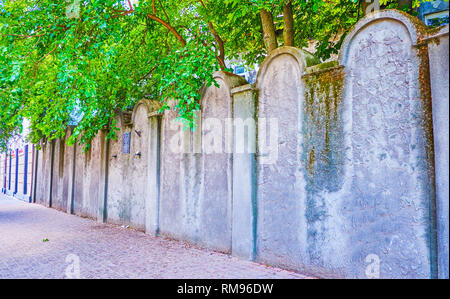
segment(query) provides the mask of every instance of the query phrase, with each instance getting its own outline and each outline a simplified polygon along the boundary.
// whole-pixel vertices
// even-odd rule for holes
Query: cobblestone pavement
[[[74,273],[75,266],[73,255],[79,257],[80,278],[175,278],[203,279],[238,278],[308,278],[299,274],[250,262],[223,254],[201,249],[179,241],[151,237],[140,232],[110,225],[100,224],[88,219],[84,219],[40,206],[13,200],[0,199],[0,278],[66,278],[66,273]]]

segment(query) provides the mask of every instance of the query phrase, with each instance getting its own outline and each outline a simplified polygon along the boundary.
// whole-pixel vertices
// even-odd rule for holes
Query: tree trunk
[[[208,22],[208,27],[211,33],[214,37],[218,45],[219,50],[219,54],[216,57],[219,63],[221,69],[224,70],[226,69],[225,58],[225,47],[224,42],[220,36],[215,29],[215,28],[212,22]],[[205,2],[202,0],[198,0],[203,7],[203,8],[207,9]]]
[[[287,0],[284,4],[283,8],[284,20],[284,29],[283,34],[285,46],[294,46],[294,24],[293,11],[292,4],[291,0]]]
[[[277,42],[274,23],[273,21],[273,17],[272,13],[267,11],[268,10],[263,9],[260,13],[261,21],[262,22],[263,34],[264,42],[268,53],[269,53],[274,50],[278,47]]]

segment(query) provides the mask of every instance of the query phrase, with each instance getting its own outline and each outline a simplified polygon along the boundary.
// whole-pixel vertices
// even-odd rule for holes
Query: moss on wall
[[[429,206],[424,206],[424,208],[429,210],[428,221],[428,230],[427,235],[430,251],[430,262],[431,268],[430,270],[432,278],[438,278],[438,270],[437,233],[436,229],[437,225],[436,203],[435,199],[436,195],[435,160],[434,151],[433,115],[432,110],[432,99],[430,73],[429,56],[427,44],[422,44],[417,47],[417,51],[420,64],[419,73],[420,98],[422,103],[424,136],[428,158],[427,160],[428,178],[425,182],[430,188]]]
[[[305,85],[304,121],[304,148],[307,158],[306,164],[310,175],[309,182],[318,188],[324,188],[330,191],[336,190],[340,184],[334,180],[329,180],[328,176],[331,175],[339,177],[338,171],[338,165],[342,165],[343,143],[343,133],[341,115],[342,92],[344,77],[343,67],[338,66],[305,75],[303,78]],[[325,181],[323,181],[317,176],[324,176]]]
[[[324,225],[326,217],[330,215],[326,201],[326,193],[336,192],[342,188],[343,183],[344,155],[345,157],[343,122],[342,116],[343,110],[342,100],[344,77],[343,67],[337,66],[334,62],[316,66],[315,71],[303,76],[305,88],[305,98],[303,116],[303,161],[307,194],[306,207],[308,251],[312,263],[316,265],[323,265],[321,250],[325,246],[324,241],[328,232]],[[335,66],[330,68],[326,66]]]

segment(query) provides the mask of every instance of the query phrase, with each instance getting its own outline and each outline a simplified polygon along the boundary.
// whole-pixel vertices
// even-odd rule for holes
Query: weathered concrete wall
[[[144,105],[140,105],[137,110],[135,115],[134,132],[132,132],[131,145],[131,168],[128,178],[131,186],[130,187],[131,217],[130,222],[135,224],[139,228],[143,230],[145,229],[145,210],[146,202],[149,198],[148,189],[148,177],[147,175],[148,159],[149,126],[148,113],[146,108]]]
[[[102,164],[102,152],[104,151],[105,143],[104,133],[100,132],[93,140],[90,148],[85,154],[80,146],[76,150],[75,179],[74,186],[74,208],[73,212],[77,215],[94,219],[98,219],[99,197],[99,193],[103,183],[100,179],[104,176],[101,172]]]
[[[54,170],[52,174],[52,183],[53,185],[51,190],[52,202],[52,207],[59,210],[66,210],[66,205],[62,196],[63,185],[62,185],[64,169],[64,163],[65,145],[63,139],[58,139],[53,143],[55,143],[54,150],[54,160],[53,164]]]
[[[428,72],[427,52],[415,46],[423,35],[422,28],[403,13],[392,11],[383,11],[368,16],[357,24],[344,43],[340,61],[342,65],[322,70],[326,65],[305,70],[305,60],[300,51],[288,48],[278,49],[270,55],[261,67],[257,82],[258,94],[257,221],[256,260],[325,277],[364,278],[374,276],[388,278],[428,278],[436,275],[436,258],[434,216],[434,169]],[[279,133],[277,144],[272,144],[270,128]],[[381,261],[379,274],[368,273],[377,262]]]
[[[36,157],[33,168],[33,175],[32,198],[34,202],[54,208],[63,211],[85,217],[101,220],[101,204],[99,204],[99,200],[102,196],[101,192],[104,187],[104,179],[105,173],[103,165],[106,142],[105,141],[105,133],[101,132],[98,136],[94,138],[91,149],[85,153],[80,145],[68,146],[67,141],[70,137],[72,129],[68,128],[64,139],[59,139],[48,142],[41,142],[41,149],[35,152]]]
[[[91,150],[85,154],[79,146],[71,148],[58,141],[43,146],[38,158],[36,201],[101,221],[130,226],[147,232],[184,240],[249,259],[322,277],[359,278],[421,278],[448,277],[448,88],[448,39],[448,34],[436,33],[427,40],[428,32],[414,19],[400,12],[388,10],[371,14],[362,19],[348,35],[343,45],[339,62],[316,65],[310,54],[295,48],[285,47],[272,52],[260,68],[256,84],[249,85],[241,78],[221,71],[214,76],[220,87],[212,86],[203,89],[197,128],[194,132],[183,130],[181,123],[175,121],[177,111],[158,114],[159,106],[150,101],[140,101],[131,113],[123,113],[117,117],[119,131],[117,141],[106,142],[104,131],[94,139]],[[124,150],[124,134],[129,134],[129,152]]]
[[[60,189],[62,189],[60,202],[62,202],[61,207],[62,210],[68,213],[73,213],[73,204],[74,192],[73,188],[74,182],[74,174],[76,159],[76,145],[70,146],[66,143],[71,136],[73,128],[69,128],[66,132],[65,142],[63,146],[65,147],[62,165],[58,168],[58,172],[60,173],[63,178],[59,180],[60,182]]]
[[[40,149],[37,153],[38,156],[37,161],[37,175],[35,179],[36,187],[35,202],[46,206],[50,206],[50,193],[51,175],[52,153],[52,142],[41,142]]]
[[[43,196],[43,187],[45,186],[44,175],[43,177],[45,163],[44,158],[44,148],[41,146],[38,150],[38,147],[35,152],[36,157],[35,160],[35,169],[34,171],[35,175],[33,181],[34,179],[34,184],[35,186],[33,191],[33,195],[32,199],[34,203],[43,204],[42,198]]]
[[[436,186],[438,241],[439,262],[438,266],[439,278],[449,278],[449,27],[448,25],[428,38],[428,44],[430,68],[431,88],[433,104],[434,144],[435,148]]]
[[[69,182],[73,168],[73,162],[74,146],[67,146],[67,141],[70,136],[70,129],[67,129],[66,136],[64,139],[56,139],[55,144],[54,163],[52,187],[52,207],[65,212],[70,211],[71,197],[69,193],[72,190],[69,190],[70,185]]]
[[[426,77],[425,53],[414,47],[419,41],[422,28],[412,22],[410,17],[395,11],[383,11],[370,15],[358,23],[352,32],[348,35],[341,51],[340,63],[346,67],[344,106],[344,121],[346,160],[344,171],[344,185],[333,197],[335,211],[326,213],[340,217],[338,252],[342,253],[342,274],[348,277],[364,277],[369,261],[365,259],[369,256],[377,256],[381,260],[380,278],[429,278],[435,276],[435,239],[433,223],[434,193],[431,128],[431,112],[429,108],[430,99],[427,93],[429,83]]]
[[[343,186],[344,174],[343,168],[345,157],[343,118],[343,106],[342,99],[344,72],[341,66],[324,69],[309,68],[303,79],[305,86],[305,98],[302,121],[303,131],[302,162],[302,168],[305,180],[305,187],[306,197],[305,208],[307,236],[307,253],[309,261],[309,268],[315,273],[320,273],[324,276],[341,276],[336,269],[340,268],[340,257],[336,253],[339,246],[335,240],[339,238],[340,216],[334,205],[337,201],[332,199],[333,194],[339,191]],[[328,67],[325,63],[322,67]]]
[[[256,222],[257,218],[256,211],[256,124],[256,94],[253,85],[248,84],[232,89],[233,99],[234,139],[233,170],[232,234],[232,251],[233,255],[252,260],[256,257]]]
[[[176,111],[165,111],[162,122],[161,155],[161,172],[160,211],[160,233],[181,238],[187,238],[183,230],[183,219],[184,219],[182,207],[180,201],[185,201],[182,197],[182,188],[181,163],[183,158],[182,147],[183,138],[180,134],[180,125],[175,120],[177,116]]]
[[[131,122],[128,126],[124,124],[124,116],[116,118],[119,127],[118,140],[111,142],[108,157],[109,161],[108,172],[107,213],[108,222],[124,225],[128,225],[151,234],[156,234],[158,229],[158,214],[159,190],[158,179],[159,139],[159,117],[157,113],[159,106],[145,100],[137,104],[131,116]],[[129,153],[124,152],[124,134],[129,134]]]
[[[307,261],[307,254],[306,205],[306,195],[304,191],[304,178],[301,168],[302,138],[299,133],[302,129],[302,118],[304,106],[304,88],[301,79],[306,63],[302,52],[294,48],[282,48],[273,52],[261,66],[256,83],[259,95],[258,104],[258,121],[257,192],[257,260],[266,263],[302,270],[306,269]]]
[[[107,222],[122,225],[131,225],[131,208],[129,198],[130,190],[130,184],[126,183],[126,178],[128,175],[128,171],[130,160],[130,154],[123,154],[123,143],[124,133],[129,133],[131,136],[131,131],[124,126],[123,123],[122,117],[116,116],[117,126],[120,130],[117,134],[118,138],[110,141],[110,149],[108,157],[109,161],[107,211]]]
[[[162,125],[161,170],[160,230],[161,234],[192,241],[225,252],[230,252],[232,244],[232,162],[231,158],[232,148],[232,128],[227,124],[226,119],[232,119],[232,107],[231,88],[245,83],[242,78],[226,73],[217,73],[215,78],[220,87],[212,86],[204,89],[202,100],[202,111],[199,124],[195,132],[183,131],[181,124],[174,121],[176,115],[173,111],[165,114]]]

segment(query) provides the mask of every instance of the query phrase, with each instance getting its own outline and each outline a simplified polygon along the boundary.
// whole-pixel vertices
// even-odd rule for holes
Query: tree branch
[[[169,29],[172,34],[179,40],[183,47],[186,45],[186,41],[185,40],[178,32],[178,31],[167,22],[161,19],[156,16],[151,14],[147,14],[147,17],[159,23]]]
[[[220,36],[215,29],[214,25],[210,20],[208,23],[208,27],[211,33],[214,37],[218,45],[219,49],[219,55],[215,55],[219,63],[222,70],[226,69],[225,58],[225,49],[224,42]],[[203,8],[207,9],[207,8],[203,0],[198,0],[203,7]]]

